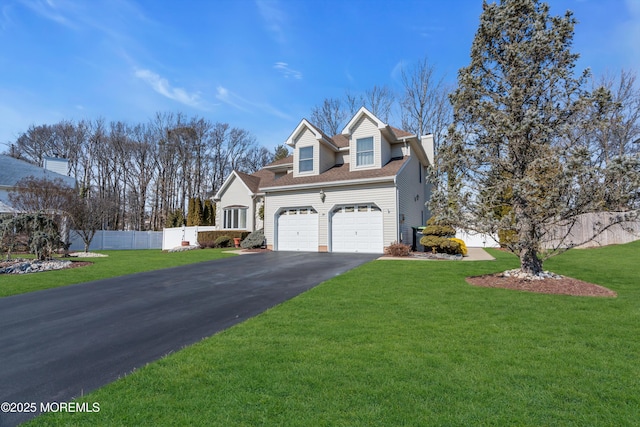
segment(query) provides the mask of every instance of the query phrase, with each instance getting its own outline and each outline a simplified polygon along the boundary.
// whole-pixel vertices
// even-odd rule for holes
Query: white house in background
[[[430,187],[425,178],[426,168],[433,163],[433,139],[431,135],[420,137],[387,125],[365,108],[361,108],[345,127],[341,134],[330,137],[304,118],[285,141],[293,150],[293,155],[275,162],[251,175],[233,171],[214,198],[217,203],[217,223],[221,229],[247,230],[251,231],[264,227],[267,248],[278,251],[361,252],[382,253],[385,247],[395,242],[413,243],[412,227],[424,225],[429,215],[425,203],[430,195]],[[260,219],[261,206],[264,213],[264,220]]]
[[[68,162],[66,159],[54,158],[44,158],[44,167],[40,167],[27,162],[8,156],[0,155],[0,214],[5,213],[16,213],[16,210],[12,207],[8,196],[10,192],[21,190],[16,186],[22,178],[33,177],[40,179],[45,178],[51,180],[58,178],[70,187],[75,187],[75,179],[67,175],[68,171]]]

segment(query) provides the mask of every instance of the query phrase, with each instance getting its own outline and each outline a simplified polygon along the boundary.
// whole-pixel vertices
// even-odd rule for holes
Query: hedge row
[[[219,237],[226,236],[233,238],[241,238],[243,241],[250,233],[249,231],[233,230],[217,230],[213,231],[208,231],[198,232],[198,243],[208,242],[212,242],[216,241]]]

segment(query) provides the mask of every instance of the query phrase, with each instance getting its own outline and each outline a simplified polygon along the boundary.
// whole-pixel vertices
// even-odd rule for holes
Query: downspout
[[[397,183],[397,175],[395,175],[393,180],[394,184],[396,198],[395,205],[395,211],[396,220],[395,218],[396,230],[396,242],[401,242],[401,232],[399,212],[399,191]]]

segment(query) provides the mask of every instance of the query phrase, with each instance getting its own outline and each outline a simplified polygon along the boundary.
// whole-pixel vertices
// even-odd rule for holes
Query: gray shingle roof
[[[349,171],[350,165],[348,164],[337,165],[318,175],[304,176],[295,177],[290,173],[278,179],[274,179],[274,174],[267,175],[267,174],[262,175],[259,185],[260,189],[265,189],[271,187],[279,187],[300,185],[307,184],[329,183],[343,181],[392,177],[396,175],[402,166],[408,160],[408,156],[403,158],[394,158],[381,168],[356,171]]]
[[[0,186],[14,187],[21,179],[32,176],[36,178],[53,180],[59,178],[70,187],[75,187],[75,179],[71,177],[59,174],[45,169],[29,163],[25,161],[16,159],[8,156],[0,155]]]

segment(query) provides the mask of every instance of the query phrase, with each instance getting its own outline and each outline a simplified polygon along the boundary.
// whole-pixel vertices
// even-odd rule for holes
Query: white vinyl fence
[[[123,231],[99,230],[96,233],[88,250],[118,250],[141,249],[161,249],[162,245],[162,237],[163,233],[159,231]],[[84,251],[84,243],[79,234],[72,230],[70,234],[71,245],[70,251]]]
[[[162,249],[166,250],[181,246],[181,241],[187,241],[192,245],[196,245],[198,242],[198,231],[211,231],[219,229],[215,226],[194,226],[190,227],[182,226],[184,227],[164,228],[162,234]]]
[[[467,230],[457,230],[455,237],[464,241],[467,247],[479,247],[483,248],[487,247],[491,248],[495,247],[499,247],[499,240],[497,235],[493,236],[486,234],[478,233],[473,231]]]

